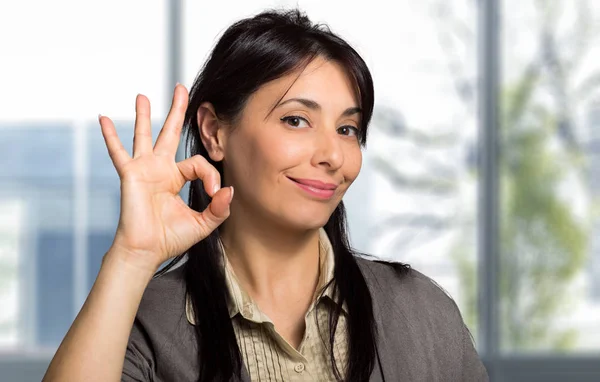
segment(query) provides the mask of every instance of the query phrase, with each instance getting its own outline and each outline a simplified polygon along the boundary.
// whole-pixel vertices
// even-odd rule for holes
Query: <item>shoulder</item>
[[[150,281],[145,290],[137,312],[136,319],[145,325],[153,329],[158,328],[166,328],[173,327],[180,324],[185,317],[185,296],[186,292],[185,275],[185,264],[161,274],[157,275]]]
[[[388,364],[389,370],[394,376],[393,380],[441,380],[488,381],[487,373],[475,349],[472,337],[455,302],[445,290],[433,280],[415,269],[406,269],[398,263],[383,262],[362,258],[356,258],[371,292],[375,317],[381,330],[381,343],[384,359]],[[422,361],[434,359],[434,363]],[[400,366],[398,354],[402,360]]]
[[[371,292],[375,304],[379,305],[379,308],[385,311],[393,311],[411,319],[418,320],[423,318],[443,322],[447,328],[453,327],[459,329],[463,326],[463,320],[459,310],[453,298],[438,284],[434,280],[413,268],[402,267],[402,264],[370,259],[359,257],[357,261]]]
[[[179,298],[184,298],[186,288],[185,281],[185,263],[183,264],[178,264],[173,268],[164,273],[155,275],[149,283],[144,293],[142,301],[143,305],[153,305],[157,303],[161,305],[173,303]]]
[[[362,257],[357,257],[357,261],[362,272],[369,286],[379,293],[383,293],[387,295],[399,296],[403,298],[417,298],[420,300],[427,298],[432,299],[438,302],[452,300],[449,294],[438,284],[434,280],[415,269],[403,264],[399,263],[375,259],[369,259]]]
[[[148,284],[142,298],[133,324],[128,343],[123,375],[127,374],[146,381],[141,376],[154,375],[154,380],[191,380],[198,371],[197,356],[197,348],[193,326],[187,320],[185,313],[185,264],[156,276]]]

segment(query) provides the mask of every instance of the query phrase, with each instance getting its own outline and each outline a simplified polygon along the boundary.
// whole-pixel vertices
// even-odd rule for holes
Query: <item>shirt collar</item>
[[[219,241],[223,258],[226,284],[231,298],[228,304],[229,317],[232,318],[239,313],[246,319],[256,322],[271,322],[271,320],[262,312],[245,291],[240,284],[226,255],[225,250],[220,240]],[[325,286],[334,278],[334,270],[335,258],[332,246],[327,234],[323,228],[319,228],[319,251],[320,267],[319,278],[315,295],[313,299],[314,301],[308,311],[312,310],[318,301],[315,300]],[[195,324],[194,315],[189,295],[186,295],[186,317],[191,324]],[[326,297],[335,302],[333,295],[333,282],[324,291],[321,298]],[[347,313],[347,305],[345,302],[341,308]]]

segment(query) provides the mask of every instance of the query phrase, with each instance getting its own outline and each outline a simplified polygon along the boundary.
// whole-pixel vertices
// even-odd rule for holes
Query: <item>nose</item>
[[[315,135],[315,145],[314,143],[315,150],[313,156],[312,164],[317,167],[320,166],[326,167],[328,170],[333,171],[338,169],[344,164],[344,156],[343,149],[341,145],[340,138],[335,129],[324,129],[320,133]]]

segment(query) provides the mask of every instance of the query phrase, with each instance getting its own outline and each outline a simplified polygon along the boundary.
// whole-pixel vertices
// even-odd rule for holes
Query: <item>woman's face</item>
[[[227,133],[223,148],[226,184],[235,186],[235,194],[232,215],[239,211],[253,217],[260,217],[290,228],[305,229],[318,228],[325,224],[360,171],[362,158],[358,137],[360,118],[359,105],[353,91],[352,83],[338,63],[317,57],[300,74],[296,73],[265,84],[250,97],[238,123]],[[272,108],[285,92],[276,109]]]

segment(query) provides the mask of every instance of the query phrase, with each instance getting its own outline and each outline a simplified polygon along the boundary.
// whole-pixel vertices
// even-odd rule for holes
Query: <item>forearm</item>
[[[95,282],[83,306],[57,351],[43,381],[120,381],[128,338],[144,291],[154,273],[151,268],[138,267],[126,262],[120,254],[111,251],[106,254]]]

